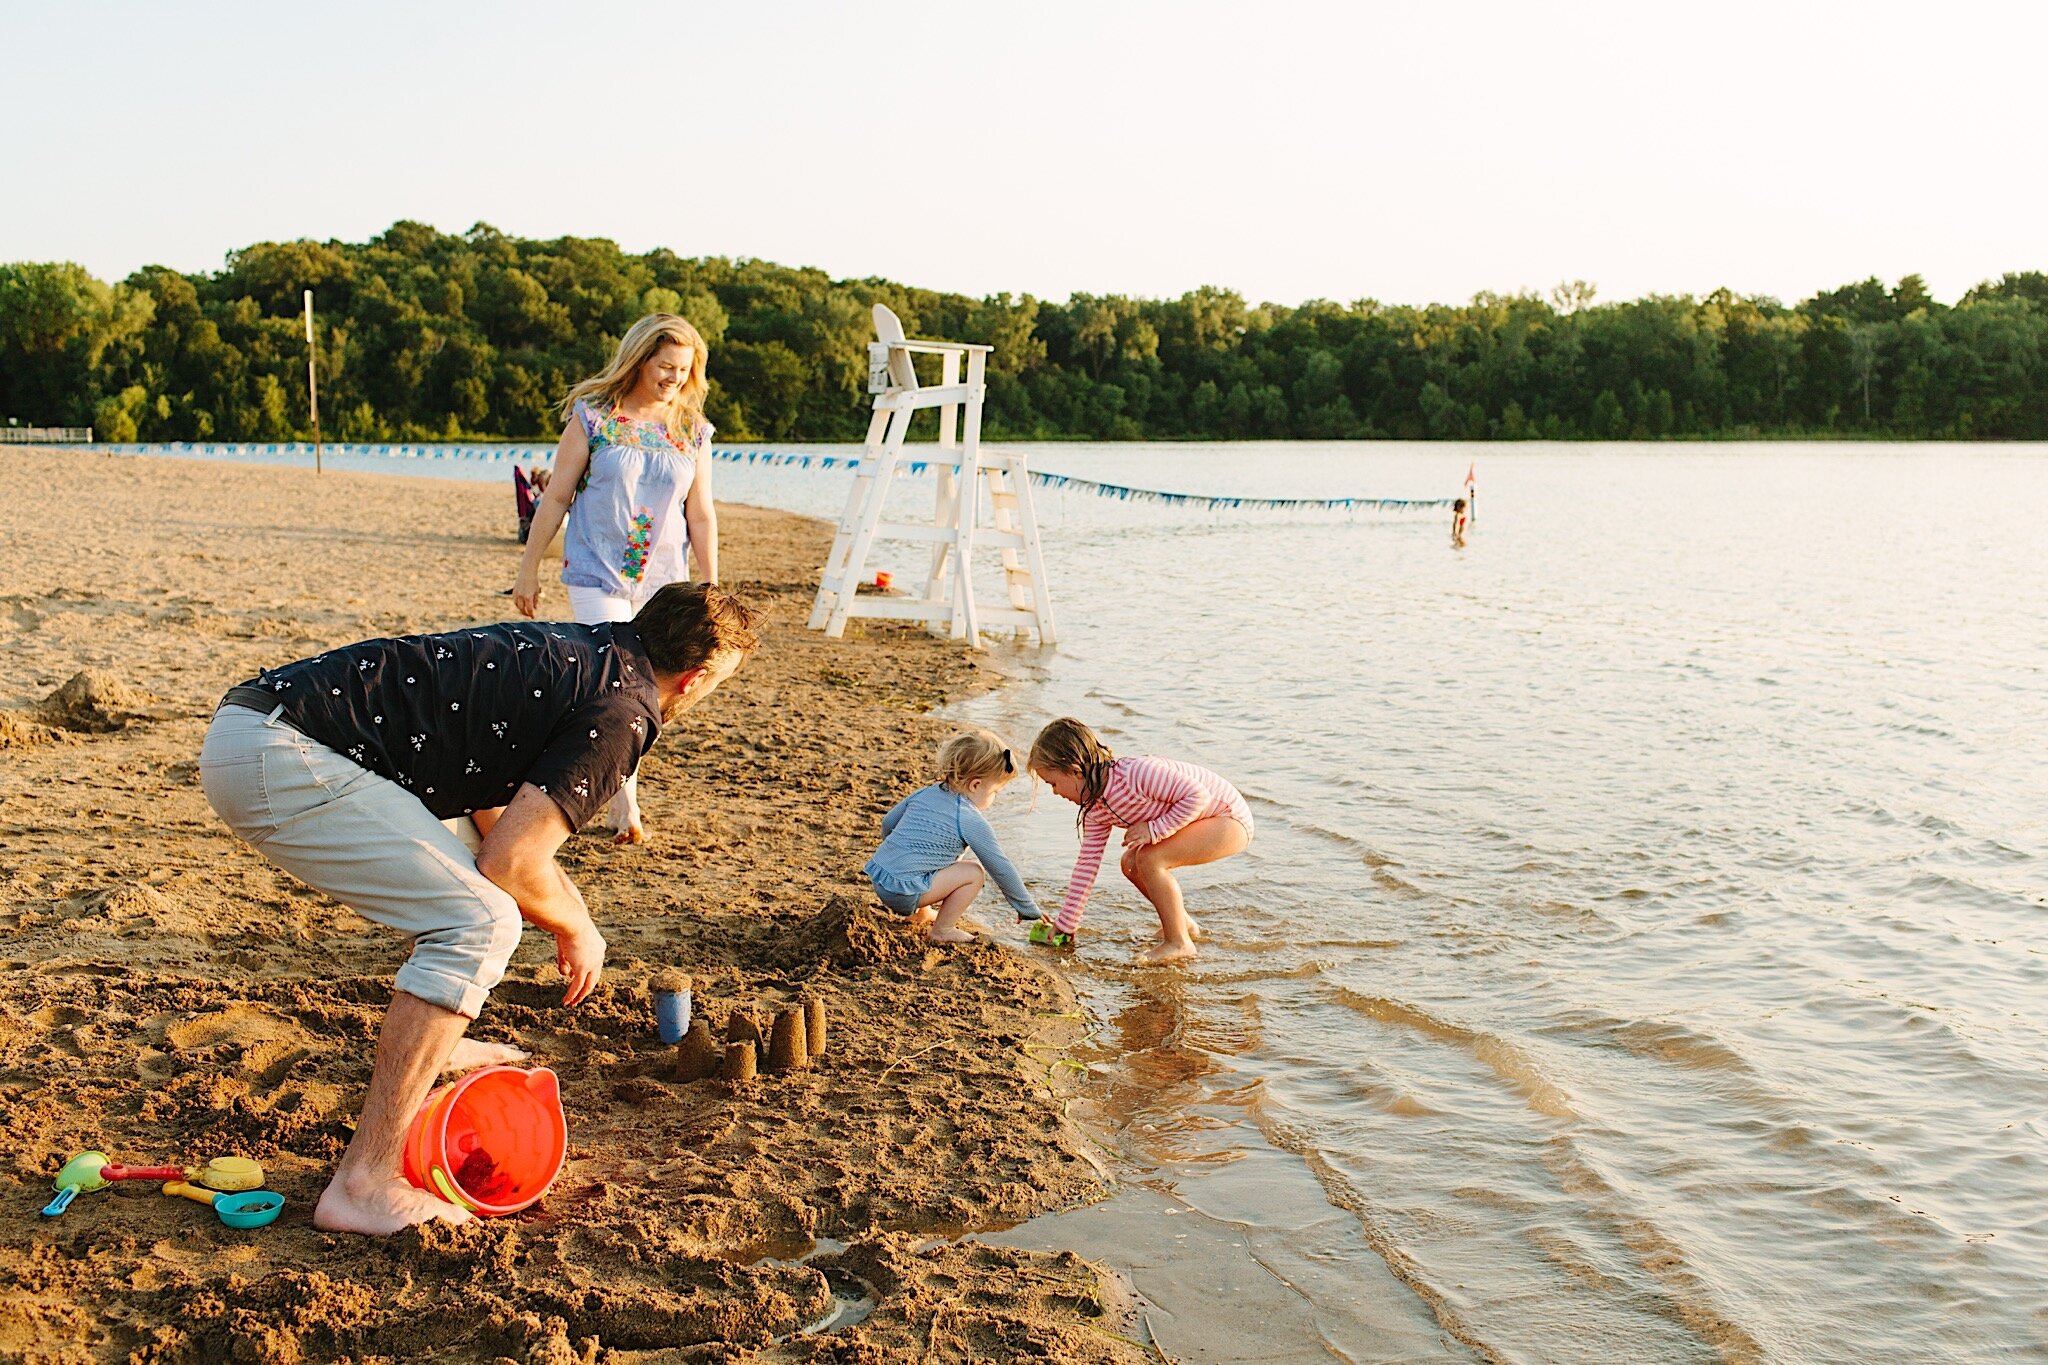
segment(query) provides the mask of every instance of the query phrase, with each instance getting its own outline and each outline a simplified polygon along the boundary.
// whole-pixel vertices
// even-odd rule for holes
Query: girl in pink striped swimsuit
[[[1059,796],[1080,806],[1081,849],[1061,909],[1031,932],[1033,942],[1065,943],[1074,933],[1099,870],[1112,827],[1124,829],[1121,871],[1155,907],[1162,925],[1157,943],[1140,955],[1140,962],[1156,964],[1194,957],[1199,929],[1186,913],[1173,869],[1218,861],[1246,850],[1253,835],[1253,818],[1242,795],[1224,777],[1196,765],[1154,757],[1117,759],[1085,724],[1069,717],[1047,724],[1034,742],[1027,766]]]

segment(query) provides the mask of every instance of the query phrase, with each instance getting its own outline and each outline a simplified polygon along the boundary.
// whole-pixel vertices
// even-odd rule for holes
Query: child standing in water
[[[1075,932],[1100,866],[1111,828],[1125,829],[1121,870],[1155,908],[1161,925],[1158,941],[1139,956],[1142,963],[1157,964],[1194,957],[1198,927],[1186,913],[1174,869],[1218,861],[1246,850],[1254,833],[1253,818],[1242,795],[1224,777],[1196,765],[1154,757],[1118,759],[1084,723],[1064,717],[1045,726],[1034,743],[1027,766],[1060,797],[1077,804],[1082,843],[1063,904],[1049,923],[1033,927],[1032,942],[1063,943]]]
[[[1451,532],[1451,543],[1454,548],[1461,548],[1465,546],[1468,523],[1467,501],[1463,498],[1457,498],[1453,504],[1453,516]]]
[[[977,897],[987,876],[992,876],[1019,918],[1037,920],[1041,913],[983,815],[1000,789],[1016,776],[1013,754],[996,736],[981,730],[952,737],[939,750],[940,781],[903,799],[882,818],[883,843],[863,869],[885,906],[909,917],[912,927],[924,930],[929,943],[971,943],[973,935],[956,927],[959,919]],[[960,859],[964,849],[972,849],[981,866]]]

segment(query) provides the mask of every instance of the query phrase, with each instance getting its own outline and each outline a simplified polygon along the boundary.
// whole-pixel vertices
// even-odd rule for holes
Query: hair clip
[[[1005,772],[1014,772],[1014,764],[1011,751],[1006,747],[1003,751],[1003,760]]]

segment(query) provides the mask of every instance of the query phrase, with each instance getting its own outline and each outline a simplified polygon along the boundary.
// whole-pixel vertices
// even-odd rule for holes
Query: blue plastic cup
[[[691,1014],[691,992],[688,988],[678,991],[656,991],[654,999],[659,1035],[665,1044],[673,1045],[679,1043],[687,1033]]]

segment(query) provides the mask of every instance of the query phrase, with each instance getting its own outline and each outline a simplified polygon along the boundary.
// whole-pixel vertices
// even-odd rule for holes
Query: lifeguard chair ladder
[[[1055,643],[1054,621],[1025,458],[1020,454],[991,454],[980,447],[987,345],[905,339],[900,319],[883,304],[872,308],[879,340],[870,346],[870,390],[876,394],[865,446],[814,601],[808,626],[838,638],[851,617],[919,620],[931,631],[980,647],[980,631],[993,625],[1035,630],[1041,646]],[[938,409],[939,437],[934,453],[919,452],[915,462],[936,467],[939,476],[932,522],[885,522],[882,510],[898,469],[905,464],[904,443],[916,412]],[[880,539],[930,543],[930,567],[920,595],[859,594],[873,547]],[[998,546],[1007,600],[978,602],[973,587],[973,558],[977,543]],[[916,353],[941,356],[941,379],[937,387],[920,387],[912,359]],[[990,525],[980,527],[983,484],[987,486]]]

